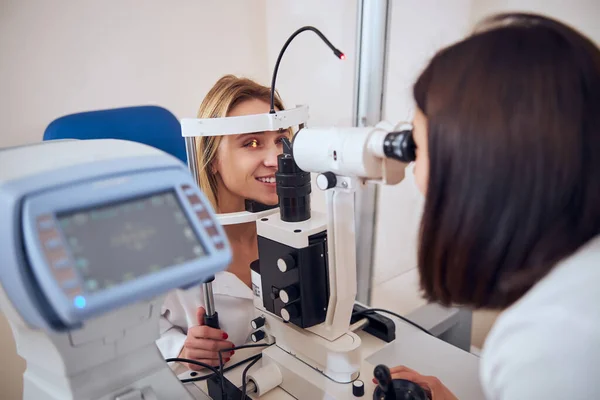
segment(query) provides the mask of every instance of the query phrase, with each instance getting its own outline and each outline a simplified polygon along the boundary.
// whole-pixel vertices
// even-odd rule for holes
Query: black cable
[[[262,357],[262,354],[256,354],[236,363],[236,364],[230,366],[225,368],[222,372],[226,373],[250,361],[252,361],[256,358]],[[207,380],[215,376],[215,373],[209,373],[211,374],[204,375],[199,377],[183,379],[182,378],[181,383],[186,383],[197,382]]]
[[[223,367],[223,363],[222,352],[229,352],[234,350],[238,350],[247,348],[268,347],[272,344],[254,344],[252,345],[245,345],[237,346],[230,348],[222,349],[218,351],[219,365],[219,370],[221,387],[222,393],[225,393],[224,376]]]
[[[245,400],[246,396],[246,379],[247,373],[252,366],[256,364],[262,357],[262,354],[259,354],[253,361],[244,368],[242,375],[242,393],[241,400]]]
[[[216,368],[204,363],[197,361],[189,359],[176,357],[177,358],[169,358],[165,360],[167,363],[174,362],[182,362],[192,364],[203,367],[209,369],[215,373],[218,373],[218,370]]]
[[[280,62],[285,51],[293,39],[299,34],[304,31],[310,30],[316,33],[327,45],[334,53],[337,57],[343,60],[345,56],[341,51],[334,47],[332,43],[317,29],[311,26],[306,26],[299,29],[292,34],[286,42],[283,47],[278,56],[272,78],[270,98],[270,112],[271,114],[275,113],[274,106],[275,85],[276,81],[277,74]]]
[[[375,308],[370,308],[372,309],[367,309],[353,314],[352,316],[355,317],[364,315],[371,314],[378,312],[385,313],[392,315],[410,324],[424,332],[432,336],[434,336],[432,333],[418,324],[394,312],[385,309]]]
[[[200,366],[209,369],[215,373],[216,375],[220,371],[218,371],[213,367],[207,364],[197,361],[184,358],[181,358],[177,357],[175,358],[170,358],[165,360],[167,363],[172,362],[183,362],[192,364]],[[223,381],[223,377],[221,374],[221,397],[223,398],[225,397],[225,393]]]

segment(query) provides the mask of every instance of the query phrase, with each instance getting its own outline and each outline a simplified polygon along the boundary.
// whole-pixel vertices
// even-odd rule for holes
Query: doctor
[[[184,291],[179,289],[168,295],[163,306],[160,324],[161,338],[156,342],[164,358],[183,357],[214,366],[219,366],[218,350],[241,345],[247,342],[252,331],[250,324],[253,314],[253,298],[250,263],[258,258],[256,223],[252,223],[224,226],[233,251],[233,260],[226,272],[217,274],[212,284],[216,309],[219,313],[220,329],[214,329],[204,325],[203,295],[201,286]],[[278,204],[274,174],[277,170],[277,156],[283,152],[282,138],[291,136],[287,130],[236,135],[202,137],[197,140],[198,163],[201,189],[218,214],[245,211],[245,199],[251,199],[267,205]],[[208,93],[200,106],[197,118],[214,118],[268,113],[270,109],[270,89],[251,80],[228,75],[221,78]],[[283,110],[282,101],[276,93],[274,104],[277,110]],[[195,365],[187,365],[191,370],[203,369]]]
[[[474,35],[437,53],[414,85],[414,95],[419,109],[414,120],[414,137],[417,147],[414,180],[425,197],[418,261],[422,287],[428,300],[450,305],[505,310],[497,321],[485,343],[481,361],[481,381],[488,400],[553,399],[600,399],[600,225],[600,51],[595,44],[568,26],[541,16],[515,14],[497,16],[486,21]],[[392,369],[393,377],[414,381],[428,390],[433,400],[455,399],[454,395],[437,379],[401,366]]]

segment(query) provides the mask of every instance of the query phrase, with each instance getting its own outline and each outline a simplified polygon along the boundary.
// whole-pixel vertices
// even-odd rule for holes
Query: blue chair
[[[181,135],[180,123],[172,113],[162,107],[154,106],[139,106],[135,107],[118,108],[78,113],[60,117],[49,124],[44,133],[43,140],[70,139],[117,139],[133,141],[154,147],[172,155],[187,164],[187,158],[184,138]]]

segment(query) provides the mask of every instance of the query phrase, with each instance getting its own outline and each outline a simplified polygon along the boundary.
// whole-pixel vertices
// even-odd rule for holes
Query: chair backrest
[[[63,116],[51,122],[45,131],[43,140],[70,139],[119,139],[133,141],[155,147],[180,159],[183,163],[187,163],[187,158],[184,139],[181,134],[181,127],[179,122],[173,114],[164,108],[156,106],[138,106],[85,112]]]

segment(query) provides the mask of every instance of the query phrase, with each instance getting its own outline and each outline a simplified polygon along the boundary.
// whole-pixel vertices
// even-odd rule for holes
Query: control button
[[[50,250],[59,248],[62,244],[60,238],[56,237],[53,238],[48,240],[45,243],[46,248]]]
[[[50,218],[43,218],[45,219],[40,219],[38,225],[40,230],[49,230],[53,228],[54,228],[54,223],[52,219]]]
[[[186,196],[190,196],[195,194],[195,191],[191,186],[185,185],[181,187],[183,191]]]
[[[292,285],[280,290],[279,292],[279,296],[283,303],[287,304],[296,300],[299,298],[299,291],[295,285]]]
[[[337,184],[337,178],[335,174],[331,172],[326,172],[318,175],[316,179],[316,183],[318,188],[322,190],[326,190],[335,187]]]
[[[251,340],[254,342],[258,342],[264,339],[265,335],[265,333],[263,330],[259,330],[251,334]]]
[[[218,231],[216,227],[214,226],[209,227],[205,228],[205,230],[208,235],[212,237],[216,236],[220,236]]]
[[[214,221],[211,219],[206,219],[202,221],[203,226],[208,228],[209,227],[214,226]]]
[[[259,317],[251,321],[251,327],[254,329],[258,329],[264,326],[266,319],[263,317]]]
[[[54,275],[57,281],[60,282],[68,282],[76,279],[75,271],[71,268],[65,268],[67,269],[54,270]]]
[[[79,285],[79,280],[77,279],[72,279],[62,282],[61,286],[66,290],[69,290],[77,288]]]
[[[272,288],[272,292],[270,294],[270,298],[273,300],[275,300],[279,298],[279,289],[275,288]]]
[[[219,236],[213,236],[213,243],[217,244],[222,243],[224,243],[224,241],[223,237]]]
[[[364,382],[360,380],[353,381],[352,392],[355,397],[360,397],[364,396]]]
[[[53,267],[56,269],[63,269],[69,267],[70,263],[70,260],[67,258],[63,257],[53,263]]]
[[[199,212],[204,211],[204,205],[200,203],[192,205],[192,208],[194,211]]]
[[[288,322],[292,319],[298,317],[300,314],[298,308],[296,304],[290,304],[281,309],[280,315],[284,321]]]
[[[289,254],[285,256],[278,259],[277,262],[278,269],[282,272],[285,272],[290,270],[294,268],[296,264],[294,258],[290,255]]]
[[[216,249],[220,250],[224,249],[225,245],[223,241],[222,243],[216,243],[215,246]]]
[[[82,295],[82,291],[81,288],[78,287],[70,290],[66,290],[66,293],[67,297],[72,298]]]
[[[197,195],[193,194],[195,195],[188,196],[188,201],[193,205],[200,203],[201,205],[201,201],[200,199]]]

